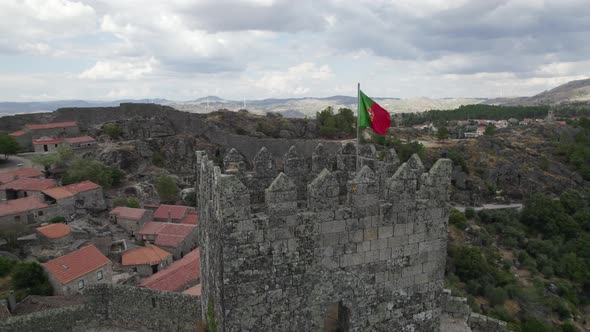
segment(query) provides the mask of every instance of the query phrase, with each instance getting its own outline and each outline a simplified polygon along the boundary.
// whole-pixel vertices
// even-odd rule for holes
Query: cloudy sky
[[[217,0],[0,0],[0,101],[76,99],[166,98],[176,100],[189,100],[208,95],[237,99],[277,98],[310,96],[355,95],[357,81],[369,95],[387,97],[483,97],[531,95],[571,80],[590,77],[590,7],[587,0],[351,0],[249,0],[239,1]]]

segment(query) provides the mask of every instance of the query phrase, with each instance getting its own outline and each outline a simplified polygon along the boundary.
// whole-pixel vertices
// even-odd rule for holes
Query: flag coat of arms
[[[367,127],[371,127],[375,133],[385,135],[387,131],[391,124],[391,117],[388,111],[383,108],[378,104],[359,90],[359,128]]]

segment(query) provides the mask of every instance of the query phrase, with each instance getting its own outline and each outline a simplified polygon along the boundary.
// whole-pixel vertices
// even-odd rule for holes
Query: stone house
[[[51,152],[55,151],[60,147],[64,146],[76,149],[93,146],[97,144],[95,139],[89,136],[81,136],[79,137],[55,138],[34,140],[32,141],[34,152],[40,153]]]
[[[61,138],[50,138],[46,139],[32,140],[33,150],[33,151],[37,153],[54,152],[60,147],[64,145],[64,140]]]
[[[65,224],[61,223],[56,223],[38,227],[37,226],[36,231],[39,236],[42,245],[48,247],[57,246],[61,246],[66,245],[70,243],[72,239],[71,231],[71,227]]]
[[[195,208],[186,206],[176,205],[167,205],[163,204],[156,207],[153,216],[154,221],[164,222],[183,223],[191,224],[192,222],[196,223],[196,212]]]
[[[36,168],[20,168],[14,170],[2,172],[0,174],[0,185],[8,183],[21,178],[43,178],[44,174]]]
[[[22,148],[22,149],[26,151],[30,151],[32,149],[31,142],[31,134],[23,130],[19,130],[14,132],[8,134],[8,135],[13,137]]]
[[[132,235],[137,231],[143,227],[145,223],[151,220],[152,215],[152,211],[144,209],[138,208],[132,208],[120,206],[111,210],[110,215],[110,220],[114,223],[119,225]]]
[[[42,124],[29,124],[25,125],[24,130],[25,132],[29,132],[31,136],[31,139],[36,139],[44,137],[72,137],[79,136],[80,132],[79,127],[77,122],[71,121],[66,122],[62,122]]]
[[[51,188],[42,191],[46,202],[58,205],[64,214],[68,214],[72,213],[77,209],[103,210],[107,207],[104,198],[103,191],[101,186],[90,181],[84,181],[60,187]]]
[[[127,251],[122,254],[121,261],[121,265],[133,272],[137,272],[141,276],[151,276],[171,264],[173,259],[172,254],[153,245],[147,245],[147,246],[134,249]]]
[[[21,225],[34,226],[46,221],[55,216],[55,211],[50,205],[45,202],[43,202],[39,196],[30,196],[28,197],[4,201],[0,202],[0,229],[6,229]]]
[[[41,124],[28,124],[21,130],[8,134],[13,137],[14,137],[21,146],[27,151],[33,150],[33,140],[52,138],[72,137],[79,136],[80,132],[77,122],[70,121],[68,122],[64,122]],[[51,148],[56,149],[55,142],[47,144],[53,144]],[[50,147],[51,146],[47,145],[45,153],[49,151]],[[45,149],[42,145],[40,149]]]
[[[112,282],[112,262],[105,256],[94,246],[90,245],[48,262],[41,264],[47,273],[49,281],[53,288],[55,295],[71,295],[83,292],[89,285]]]
[[[198,230],[197,225],[168,223],[164,222],[149,222],[144,225],[144,227],[135,233],[136,239],[153,244],[173,254],[174,259],[179,259],[189,252],[195,249],[198,245]]]
[[[200,257],[199,250],[198,248],[188,253],[181,259],[174,262],[164,269],[147,278],[140,283],[138,286],[160,291],[175,292],[181,292],[189,289],[199,284],[201,274],[200,273]]]
[[[96,145],[97,143],[96,139],[92,137],[85,135],[87,136],[71,137],[64,138],[65,143],[71,148],[73,149],[77,149],[91,147]]]
[[[52,188],[57,186],[56,180],[50,179],[22,178],[20,178],[5,184],[0,185],[0,200],[8,200],[22,198],[34,195],[38,196],[42,196],[42,191],[46,189]]]

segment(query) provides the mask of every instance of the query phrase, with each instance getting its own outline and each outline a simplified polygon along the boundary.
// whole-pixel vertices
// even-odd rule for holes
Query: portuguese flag
[[[387,131],[391,124],[391,118],[389,112],[383,108],[378,104],[364,94],[363,92],[359,90],[359,127],[361,128],[370,126],[376,134],[386,135]]]

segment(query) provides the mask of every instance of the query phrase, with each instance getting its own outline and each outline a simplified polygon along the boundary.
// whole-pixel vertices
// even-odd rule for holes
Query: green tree
[[[485,130],[484,132],[484,136],[485,135],[491,136],[494,135],[496,131],[496,127],[493,125],[488,125]]]
[[[577,256],[574,252],[566,254],[560,259],[558,267],[558,273],[562,276],[566,277],[573,281],[580,282],[585,281],[589,276],[589,272],[588,267],[585,261]]]
[[[178,189],[176,183],[172,177],[168,176],[161,176],[156,179],[156,183],[155,185],[161,201],[166,202],[172,202],[176,201],[178,193]]]
[[[5,159],[7,159],[9,155],[15,155],[21,148],[20,146],[14,137],[7,135],[3,136],[0,136],[0,154],[4,154]]]
[[[442,126],[438,128],[436,136],[438,140],[444,140],[448,139],[449,135],[449,132],[446,126]]]
[[[123,174],[118,168],[112,168],[97,160],[83,159],[76,159],[68,168],[62,177],[62,184],[68,184],[75,183],[87,180],[94,182],[108,189],[115,185],[119,184],[122,178]]]
[[[48,154],[37,154],[32,157],[32,162],[33,164],[43,166],[45,173],[49,173],[51,166],[55,165],[58,159],[58,154],[56,153],[50,153]]]
[[[10,273],[17,262],[14,260],[3,257],[0,257],[0,277],[4,277]]]
[[[120,138],[122,134],[122,130],[118,124],[112,123],[108,123],[103,126],[103,131],[112,139],[116,139]]]
[[[476,217],[476,213],[475,209],[471,207],[467,207],[465,210],[465,217],[470,220],[475,218]]]
[[[465,229],[467,224],[467,219],[464,213],[456,209],[452,209],[450,212],[449,219],[449,223],[453,225],[454,225],[460,229]]]
[[[471,246],[461,246],[453,249],[452,256],[456,271],[456,274],[463,280],[467,280],[479,278],[483,274],[488,271],[488,265],[479,247]]]
[[[353,134],[356,127],[356,118],[352,110],[345,108],[340,108],[335,116],[336,120],[336,128],[341,132],[348,135]]]
[[[28,289],[31,294],[44,295],[52,295],[53,291],[46,276],[43,271],[42,267],[36,262],[19,262],[12,268],[12,280],[13,286],[17,289]]]

